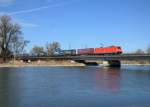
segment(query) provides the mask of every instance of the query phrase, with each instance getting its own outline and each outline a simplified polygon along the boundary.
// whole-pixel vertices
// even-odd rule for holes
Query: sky
[[[52,43],[50,42],[56,41],[60,42],[62,49],[66,49],[75,48],[75,49],[82,48],[87,48],[105,46],[117,45],[121,46],[124,52],[133,52],[139,48],[145,50],[150,44],[150,0],[0,0],[0,15],[10,15],[15,23],[19,23],[22,27],[23,37],[31,42],[28,45],[27,50],[29,50],[34,46],[45,46],[46,42]]]

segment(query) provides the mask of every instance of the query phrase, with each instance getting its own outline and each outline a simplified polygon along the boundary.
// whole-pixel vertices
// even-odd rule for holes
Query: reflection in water
[[[110,68],[88,67],[53,67],[25,68],[0,68],[0,107],[101,107],[119,107],[123,105],[123,107],[131,107],[136,106],[141,107],[150,105],[149,101],[150,95],[150,66],[142,69],[135,66],[130,67],[118,68]]]
[[[113,92],[118,92],[120,88],[120,80],[121,82],[120,78],[120,74],[121,72],[119,68],[104,68],[102,69],[101,69],[96,72],[95,71],[96,86],[97,88],[105,90],[109,90]]]

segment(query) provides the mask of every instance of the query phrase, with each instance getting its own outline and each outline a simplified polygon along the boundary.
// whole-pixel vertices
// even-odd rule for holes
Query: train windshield
[[[118,49],[121,49],[121,47],[118,47]]]

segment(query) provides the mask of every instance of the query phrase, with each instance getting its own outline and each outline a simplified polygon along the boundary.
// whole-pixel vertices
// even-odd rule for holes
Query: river
[[[11,68],[0,68],[0,107],[150,107],[150,66],[123,66],[120,68],[114,68],[92,67],[33,67]]]

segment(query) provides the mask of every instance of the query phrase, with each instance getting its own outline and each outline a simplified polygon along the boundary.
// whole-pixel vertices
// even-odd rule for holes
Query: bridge
[[[25,56],[19,57],[16,59],[21,60],[28,61],[28,60],[32,61],[41,60],[45,60],[49,59],[54,60],[73,60],[77,62],[87,64],[87,65],[91,63],[86,62],[87,60],[90,61],[90,60],[95,61],[100,61],[98,60],[104,61],[104,65],[113,66],[119,66],[121,65],[120,61],[124,60],[131,61],[138,61],[145,60],[150,61],[150,54],[121,54],[119,55],[83,55],[67,56],[51,56],[47,57],[49,56],[46,57],[42,56],[44,57],[40,56],[42,57],[32,56]]]

